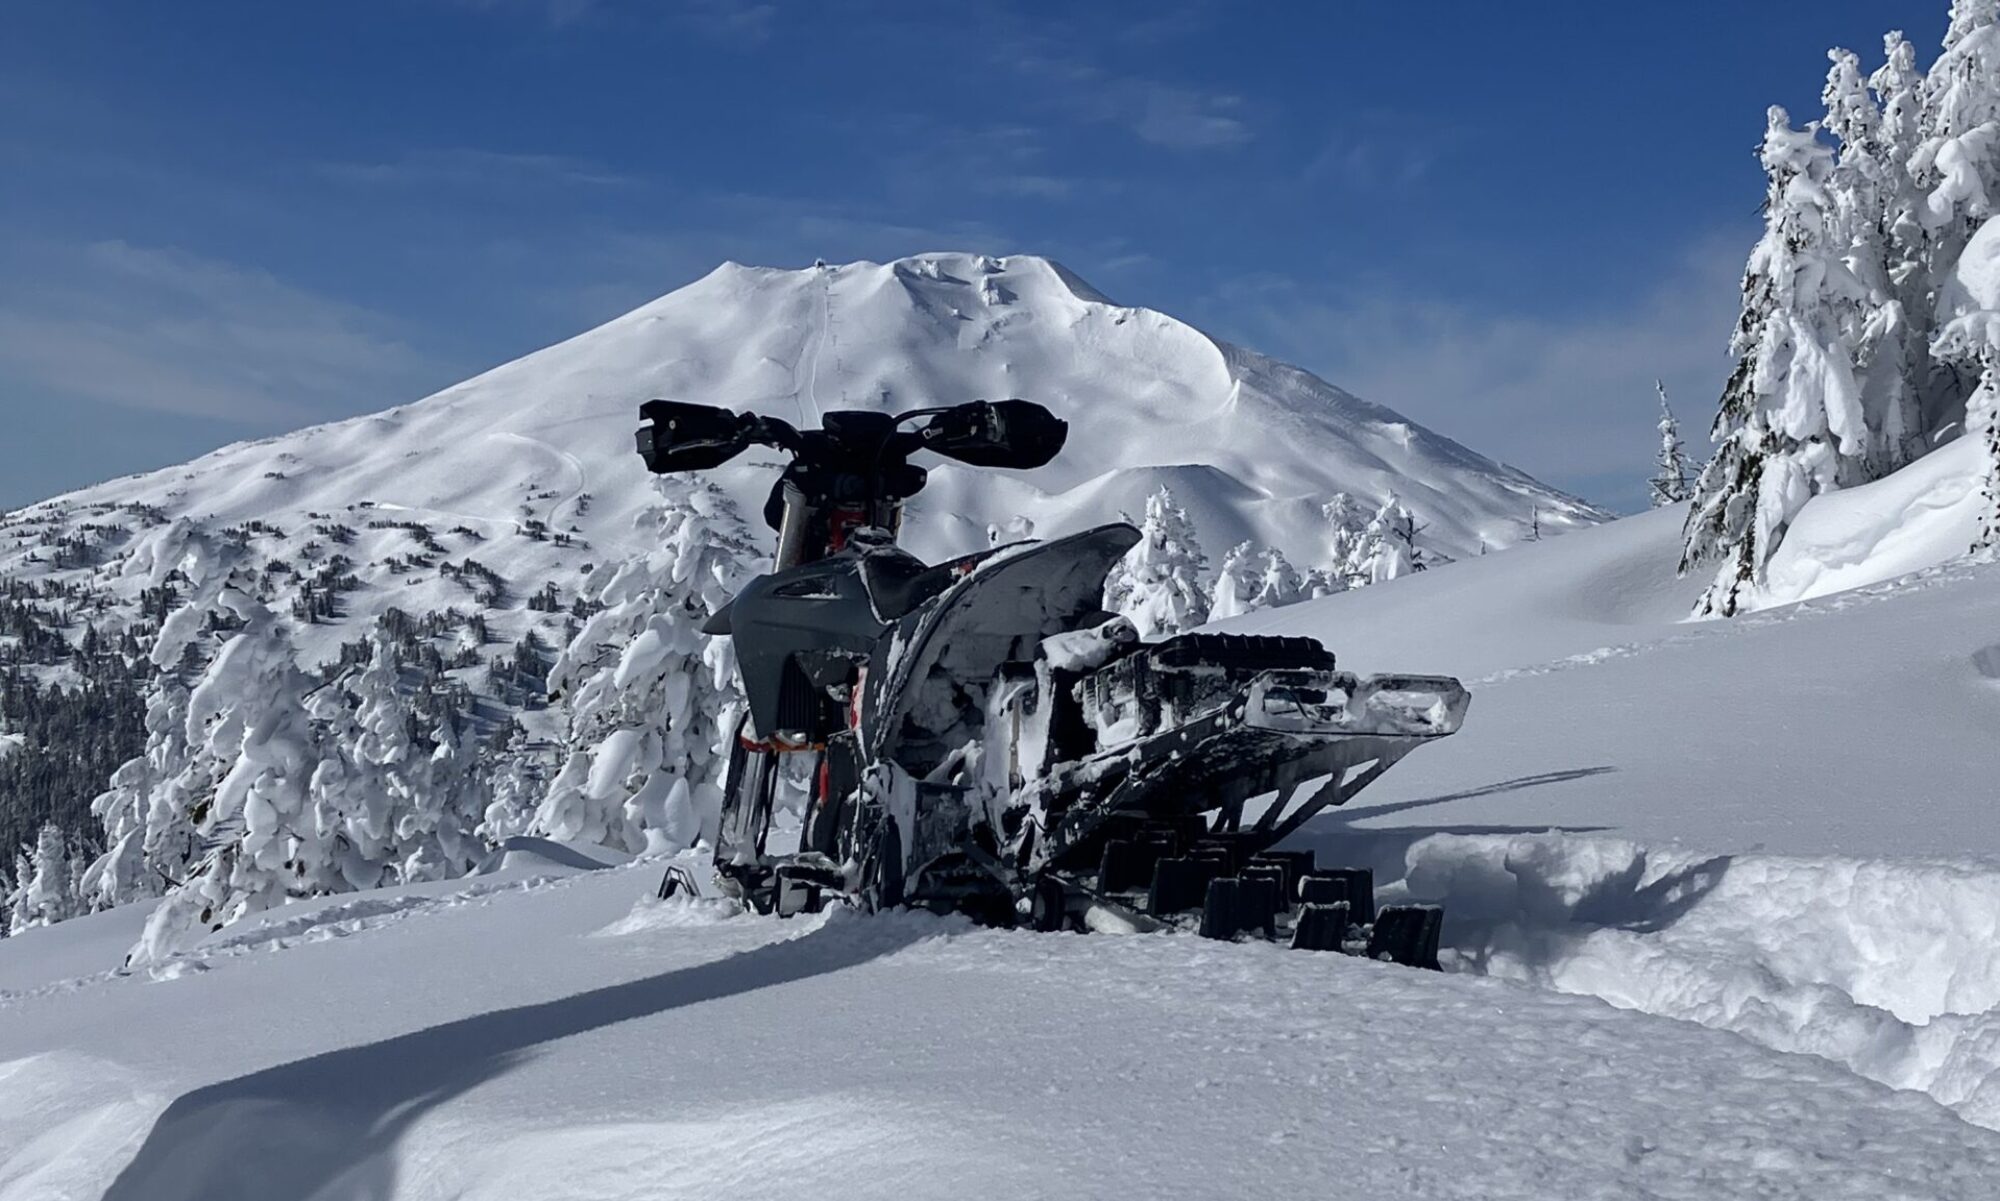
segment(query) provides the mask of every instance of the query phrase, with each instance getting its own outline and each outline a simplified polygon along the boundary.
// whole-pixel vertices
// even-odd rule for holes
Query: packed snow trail
[[[2000,1135],[1964,1124],[1924,1096],[1889,1091],[1815,1059],[1761,1051],[1732,1036],[1503,981],[1415,972],[1348,958],[1171,936],[1125,938],[996,932],[911,913],[866,919],[845,911],[791,922],[732,916],[719,904],[645,900],[659,865],[569,874],[550,864],[555,880],[525,880],[389,921],[398,893],[359,897],[380,907],[343,937],[308,938],[315,923],[348,924],[338,906],[268,917],[275,936],[231,930],[232,947],[194,954],[172,978],[116,977],[0,1002],[0,1077],[36,1104],[0,1130],[0,1200],[68,1196],[218,1201],[272,1197],[462,1198],[709,1197],[777,1190],[870,1198],[971,1192],[1029,1197],[1357,1195],[1374,1197],[1987,1198],[2000,1178]],[[0,943],[15,972],[110,921],[115,912]],[[90,1046],[89,1061],[54,1049]]]

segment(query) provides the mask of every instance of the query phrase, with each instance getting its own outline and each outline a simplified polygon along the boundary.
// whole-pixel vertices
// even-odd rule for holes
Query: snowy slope
[[[1519,541],[1536,514],[1546,529],[1593,523],[1601,513],[1301,371],[1218,341],[1166,315],[1113,304],[1055,263],[1037,257],[934,256],[793,271],[730,265],[608,324],[418,401],[379,414],[222,449],[186,465],[106,483],[16,512],[0,523],[0,574],[91,578],[53,570],[48,546],[82,524],[123,522],[131,505],[202,519],[219,529],[257,520],[278,530],[252,534],[252,546],[267,559],[295,558],[317,524],[337,520],[360,532],[347,553],[365,587],[348,605],[361,618],[392,605],[414,612],[467,602],[466,592],[430,568],[400,569],[388,561],[414,549],[405,532],[369,523],[420,521],[441,541],[446,559],[473,556],[506,579],[515,609],[545,581],[556,580],[567,597],[585,565],[640,550],[631,522],[652,497],[631,441],[639,402],[652,396],[686,399],[809,421],[831,407],[901,409],[984,397],[1029,396],[1073,422],[1070,448],[1050,467],[1026,475],[933,464],[932,485],[914,504],[908,540],[933,557],[985,545],[987,525],[1025,515],[1050,534],[1142,510],[1145,495],[1167,482],[1190,512],[1213,558],[1244,537],[1278,545],[1303,567],[1323,560],[1327,532],[1318,507],[1337,489],[1370,506],[1394,492],[1427,524],[1426,544],[1453,557]],[[775,454],[756,450],[717,476],[754,516],[772,482]],[[99,530],[100,575],[113,574],[130,535]],[[570,547],[521,536],[530,521],[577,534]]]
[[[1443,902],[1460,967],[1599,996],[1616,1004],[1732,1030],[1773,1047],[1825,1056],[1871,1078],[1933,1094],[1985,1126],[2000,1127],[2000,659],[2000,564],[1953,561],[1869,586],[1724,622],[1679,622],[1700,582],[1672,578],[1679,513],[1661,512],[1360,592],[1227,623],[1230,628],[1319,635],[1354,668],[1456,671],[1475,693],[1465,730],[1399,766],[1346,811],[1321,817],[1300,838],[1326,856],[1372,864],[1416,897]],[[1864,520],[1874,504],[1838,493],[1805,510],[1807,533],[1888,555],[1915,554],[1935,525],[1922,505],[1900,531]],[[1950,462],[1941,452],[1883,484],[1915,491]],[[1853,570],[1888,576],[1889,568],[1860,552]]]
[[[170,979],[103,976],[0,997],[0,1073],[14,1117],[0,1126],[0,1198],[533,1198],[1258,1196],[1983,1198],[2000,1178],[2000,1135],[1962,1123],[1923,1096],[1893,1093],[1814,1059],[1759,1051],[1728,1035],[1510,983],[1181,937],[1048,936],[984,931],[924,916],[763,920],[644,899],[653,869],[571,873],[551,867],[549,878],[499,880],[439,897],[372,896],[230,932]],[[115,911],[0,943],[0,962],[33,961],[124,917]]]
[[[115,973],[138,915],[116,910],[0,942],[0,1077],[20,1116],[0,1126],[0,1197],[698,1197],[795,1188],[836,1195],[1228,1196],[1345,1193],[1375,1197],[1992,1197],[2000,1187],[2000,834],[1989,817],[2000,758],[2000,565],[1958,564],[1727,623],[1683,623],[1690,586],[1670,572],[1678,514],[1650,515],[1233,624],[1321,635],[1356,668],[1456,671],[1476,694],[1464,732],[1403,762],[1349,811],[1323,816],[1299,836],[1329,861],[1374,864],[1387,889],[1447,904],[1447,975],[1186,937],[1033,936],[914,917],[778,921],[647,900],[658,864],[590,870],[562,847],[523,845],[482,878],[291,905],[221,934],[153,976]]]

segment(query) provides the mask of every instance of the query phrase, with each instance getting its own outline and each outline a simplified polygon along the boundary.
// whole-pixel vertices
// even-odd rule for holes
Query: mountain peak
[[[101,485],[22,512],[59,525],[120,507],[224,530],[269,528],[270,553],[294,553],[325,527],[459,531],[460,552],[504,575],[514,596],[643,547],[632,524],[656,495],[630,444],[638,403],[656,396],[764,412],[808,425],[837,407],[895,411],[977,398],[1024,397],[1044,403],[1072,424],[1069,448],[1050,466],[1024,474],[931,463],[931,485],[913,501],[905,536],[917,553],[937,557],[985,545],[988,527],[1029,519],[1039,534],[1061,533],[1137,511],[1160,484],[1174,488],[1212,559],[1244,539],[1277,547],[1302,568],[1323,561],[1330,533],[1322,506],[1340,491],[1366,512],[1394,495],[1417,515],[1432,554],[1457,558],[1602,516],[1591,508],[1379,406],[1358,399],[1304,371],[1223,342],[1158,311],[1116,305],[1052,258],[932,251],[895,260],[782,268],[723,263],[704,277],[609,323],[394,410],[222,449],[182,466]],[[453,600],[460,591],[386,546],[350,557],[367,586],[356,613]],[[776,454],[756,451],[711,475],[749,513],[757,512],[774,476]],[[0,568],[14,574],[49,574],[26,542],[0,553]]]

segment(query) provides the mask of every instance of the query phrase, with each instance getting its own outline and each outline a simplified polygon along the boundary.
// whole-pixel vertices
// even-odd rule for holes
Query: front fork
[[[778,774],[778,755],[772,750],[755,748],[744,740],[749,717],[741,718],[731,736],[732,747],[714,856],[717,879],[724,890],[747,900],[746,892],[763,885],[765,852],[773,808]]]

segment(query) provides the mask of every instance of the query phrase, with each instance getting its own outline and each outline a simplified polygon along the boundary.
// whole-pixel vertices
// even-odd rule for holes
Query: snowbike
[[[1027,469],[1047,464],[1064,445],[1068,425],[1028,400],[985,401],[905,412],[827,411],[818,430],[707,406],[654,399],[642,406],[638,448],[653,473],[712,470],[756,444],[790,455],[763,513],[778,538],[773,572],[753,578],[703,628],[733,639],[748,706],[732,745],[714,864],[717,887],[761,912],[790,916],[841,898],[870,908],[917,906],[1041,930],[1190,928],[1213,938],[1259,936],[1435,968],[1440,911],[1412,904],[1377,907],[1368,869],[1320,869],[1312,852],[1274,849],[1317,812],[1346,802],[1414,748],[1457,731],[1470,701],[1457,679],[1432,676],[1353,676],[1312,638],[1190,633],[1151,642],[1101,605],[1106,576],[1141,536],[1130,524],[1111,524],[1047,541],[1014,543],[931,566],[895,545],[905,503],[927,480],[911,457],[924,452],[976,466]],[[808,756],[810,788],[797,850],[767,850],[781,765],[787,756]],[[661,884],[663,898],[695,881],[676,870]]]

